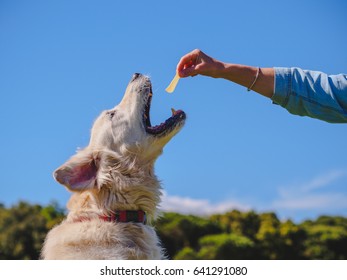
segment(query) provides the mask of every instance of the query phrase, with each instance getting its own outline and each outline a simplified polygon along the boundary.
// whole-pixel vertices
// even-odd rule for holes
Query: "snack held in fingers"
[[[165,90],[169,93],[172,93],[175,89],[180,78],[177,72],[176,73],[173,79],[169,85]]]

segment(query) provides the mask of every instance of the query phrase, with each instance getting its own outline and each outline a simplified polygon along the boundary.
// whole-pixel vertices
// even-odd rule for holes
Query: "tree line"
[[[227,213],[202,217],[172,213],[164,213],[162,217],[155,222],[155,228],[169,259],[192,260],[232,259],[328,259],[347,259],[347,218],[340,216],[321,216],[314,220],[307,220],[298,224],[289,220],[283,221],[279,220],[275,213],[257,213],[253,211],[245,212],[234,210]],[[0,259],[16,260],[29,259],[38,259],[45,236],[52,227],[63,220],[65,216],[65,210],[56,203],[45,206],[27,203],[22,201],[11,207],[6,207],[0,203]]]

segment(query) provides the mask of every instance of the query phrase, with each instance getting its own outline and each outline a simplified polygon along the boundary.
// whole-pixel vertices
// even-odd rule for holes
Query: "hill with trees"
[[[154,225],[169,259],[191,260],[234,259],[333,259],[347,259],[347,218],[339,216],[322,216],[314,220],[308,220],[296,225],[292,220],[280,221],[275,213],[242,212],[234,210],[223,214],[214,215],[207,217],[199,217],[191,215],[185,215],[174,213],[165,213]],[[17,205],[7,208],[0,203],[0,259],[16,260],[23,259],[38,259],[45,236],[52,227],[64,219],[64,210],[55,203],[45,206],[35,205],[20,201]]]

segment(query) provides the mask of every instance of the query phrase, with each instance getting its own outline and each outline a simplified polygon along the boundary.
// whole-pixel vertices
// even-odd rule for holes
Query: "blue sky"
[[[316,1],[172,1],[168,2],[156,1],[36,1],[0,0],[0,98],[1,152],[0,171],[1,177],[0,202],[10,206],[20,200],[44,204],[54,200],[65,206],[70,194],[52,178],[52,172],[74,154],[77,148],[87,146],[92,122],[102,110],[111,108],[120,101],[132,73],[139,72],[151,76],[154,93],[151,114],[152,124],[158,124],[171,115],[170,108],[184,109],[188,116],[186,126],[166,147],[156,166],[156,173],[161,180],[165,192],[162,205],[163,209],[196,214],[209,214],[234,209],[276,212],[281,219],[290,218],[298,221],[324,214],[347,216],[347,125],[331,124],[309,118],[290,115],[286,110],[267,99],[228,81],[203,77],[181,79],[174,93],[170,95],[164,90],[175,74],[175,68],[181,56],[197,47],[219,60],[264,67],[281,66],[286,67],[297,66],[305,69],[318,70],[331,74],[346,73],[347,57],[347,2],[342,0]]]

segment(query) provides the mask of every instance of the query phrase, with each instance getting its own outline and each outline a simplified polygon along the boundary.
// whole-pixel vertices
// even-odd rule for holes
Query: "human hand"
[[[274,95],[274,80],[275,75],[274,68],[264,68],[224,62],[217,60],[207,55],[199,49],[196,49],[191,52],[183,56],[177,65],[176,72],[181,78],[199,75],[203,75],[215,78],[222,78],[238,84],[248,88],[252,86],[252,90],[270,98]]]
[[[191,76],[195,76],[199,74],[216,78],[220,77],[220,72],[223,67],[223,63],[215,59],[210,57],[198,49],[196,49],[182,57],[177,66],[176,70],[178,74],[181,78]]]

